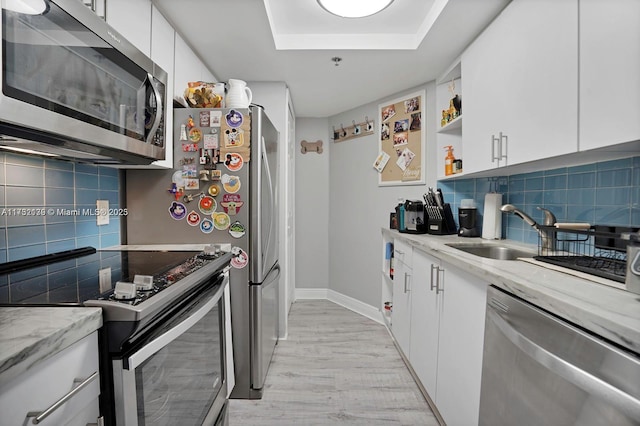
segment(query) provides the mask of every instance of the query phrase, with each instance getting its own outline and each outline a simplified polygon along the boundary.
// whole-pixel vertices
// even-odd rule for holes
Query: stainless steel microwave
[[[78,0],[2,0],[1,44],[2,66],[1,71],[2,91],[0,95],[0,148],[61,157],[65,159],[102,164],[147,164],[165,157],[165,113],[167,105],[167,73],[163,70]],[[25,10],[21,9],[24,4],[31,5]]]

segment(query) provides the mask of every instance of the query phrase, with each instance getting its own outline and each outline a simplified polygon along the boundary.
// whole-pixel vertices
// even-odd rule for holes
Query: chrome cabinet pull
[[[508,154],[508,152],[507,154],[508,146],[508,137],[507,135],[503,135],[501,131],[500,133],[499,146],[499,159],[504,159],[506,162]],[[504,139],[504,155],[502,148],[503,148],[503,144],[502,142]]]
[[[39,424],[78,393],[87,386],[94,380],[98,377],[98,372],[96,371],[83,381],[80,379],[75,379],[74,383],[81,382],[69,392],[44,411],[40,411],[28,412],[26,416],[28,418],[34,417],[33,418],[32,424]]]
[[[444,292],[444,288],[440,286],[440,272],[442,272],[443,278],[443,285],[444,283],[444,274],[445,270],[438,267],[437,268],[437,276],[436,274],[437,279],[436,290],[436,294],[438,294]]]
[[[499,141],[495,136],[496,135],[491,135],[491,157],[492,163],[496,161],[497,159],[495,152],[496,148],[496,142]]]
[[[405,272],[404,275],[404,292],[405,294],[409,292],[410,291],[410,287],[407,286],[408,279],[411,275]]]
[[[431,264],[430,283],[430,290],[433,291],[435,287],[437,290],[437,285],[434,285],[434,283],[433,274],[434,270],[438,270],[439,268],[437,265]]]

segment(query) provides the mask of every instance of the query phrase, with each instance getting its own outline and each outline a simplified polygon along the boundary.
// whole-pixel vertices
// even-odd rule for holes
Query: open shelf
[[[461,115],[456,118],[448,123],[445,127],[440,127],[437,131],[437,133],[456,132],[461,132],[462,128],[462,115]]]

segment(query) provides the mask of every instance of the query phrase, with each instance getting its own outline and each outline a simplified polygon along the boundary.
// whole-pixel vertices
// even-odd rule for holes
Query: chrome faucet
[[[542,248],[546,250],[554,251],[556,246],[555,241],[555,232],[540,228],[536,221],[526,214],[511,204],[506,204],[501,207],[501,212],[512,213],[521,218],[526,223],[534,228],[540,236],[542,244]],[[545,215],[544,226],[552,226],[556,223],[556,219],[553,213],[547,209],[537,207],[537,209],[543,211]]]

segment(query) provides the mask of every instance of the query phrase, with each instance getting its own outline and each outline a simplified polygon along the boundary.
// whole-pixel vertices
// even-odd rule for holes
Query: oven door
[[[120,359],[113,359],[114,391],[116,419],[118,425],[149,425],[160,426],[213,424],[222,410],[227,398],[227,385],[225,369],[225,318],[223,293],[228,284],[228,272],[220,276],[223,282],[192,298],[193,302],[185,306],[163,324],[158,325],[151,335]]]

